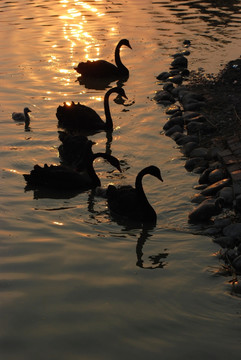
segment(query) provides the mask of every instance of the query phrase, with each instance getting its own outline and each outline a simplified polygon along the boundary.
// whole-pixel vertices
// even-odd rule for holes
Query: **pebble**
[[[218,237],[214,239],[213,238],[213,242],[217,243],[218,244],[223,248],[229,248],[233,249],[235,246],[235,241],[232,237],[228,236],[222,236]]]
[[[224,228],[223,229],[223,235],[227,236],[231,236],[232,238],[237,239],[241,238],[241,223],[234,223],[229,225]]]
[[[234,197],[233,190],[233,189],[230,185],[229,187],[225,187],[221,189],[218,193],[218,195],[224,199],[224,202],[226,206],[229,206],[233,204]]]
[[[207,156],[208,149],[201,147],[196,147],[190,154],[190,156],[191,158],[200,157],[205,159]]]
[[[163,90],[166,91],[171,92],[174,88],[174,86],[172,82],[168,82],[163,85]]]
[[[174,126],[167,130],[165,133],[166,136],[170,136],[176,132],[183,132],[183,128],[179,125],[174,125]]]
[[[205,169],[203,173],[201,175],[199,179],[199,184],[207,184],[209,181],[209,176],[210,172],[214,169],[212,168],[208,167],[210,168]]]
[[[171,66],[174,68],[187,68],[188,66],[188,61],[186,57],[182,55],[179,56],[178,56],[171,62]]]
[[[231,224],[231,219],[229,218],[218,218],[214,220],[214,226],[219,228],[223,228]]]
[[[180,145],[185,145],[186,143],[193,142],[198,143],[198,137],[195,135],[186,135],[184,134],[182,138],[178,139],[177,144]]]
[[[163,72],[159,74],[156,78],[159,80],[167,80],[169,78],[170,74],[169,72]]]
[[[184,40],[183,43],[183,45],[188,46],[192,45],[191,44],[191,41],[189,40]]]
[[[220,229],[214,227],[210,227],[208,228],[202,231],[204,232],[201,232],[205,235],[209,236],[213,236],[218,234],[220,233]]]
[[[180,117],[175,117],[167,121],[163,127],[164,130],[167,130],[171,128],[175,125],[179,125],[183,130],[184,124],[183,119],[180,115]]]
[[[178,85],[182,84],[183,80],[183,77],[180,75],[174,75],[176,76],[169,77],[168,80],[175,84],[179,84]]]
[[[220,190],[224,187],[228,185],[229,185],[231,180],[229,178],[223,179],[211,185],[210,185],[200,193],[202,193],[202,195],[209,196],[214,195]]]
[[[196,174],[200,174],[203,173],[203,172],[206,168],[206,166],[200,166],[196,168],[192,171]]]
[[[222,198],[219,198],[215,199],[206,199],[195,208],[192,210],[188,217],[190,222],[196,223],[199,222],[206,222],[210,220],[212,216],[220,214],[222,210],[223,204],[223,200]]]
[[[181,115],[181,111],[180,106],[179,106],[175,104],[174,104],[170,106],[169,106],[166,111],[167,116],[168,115],[172,115],[175,114],[180,111],[180,115]]]
[[[232,265],[239,274],[241,274],[241,255],[238,256],[233,260]]]
[[[183,50],[181,54],[185,56],[189,56],[190,55],[190,51],[188,50]]]
[[[191,152],[199,145],[195,142],[187,142],[189,143],[184,144],[182,149],[182,153],[183,152],[185,156],[189,157]]]
[[[169,102],[170,103],[174,103],[175,101],[174,97],[168,92],[163,90],[159,90],[161,91],[158,91],[155,95],[153,99],[159,103],[163,103],[165,104]]]
[[[175,142],[179,140],[180,139],[185,136],[183,133],[179,132],[174,132],[171,136],[171,137]]]
[[[196,194],[191,198],[191,202],[194,203],[200,204],[202,202],[208,198],[203,195],[199,193],[198,193]]]
[[[214,170],[210,172],[208,179],[211,184],[223,179],[226,178],[226,172],[222,169],[214,169]]]
[[[181,71],[181,75],[184,77],[185,77],[189,76],[190,72],[188,69],[184,69]]]
[[[181,109],[177,111],[170,116],[170,118],[172,118],[178,116],[182,116],[182,110]]]
[[[196,168],[202,166],[200,167],[205,167],[205,169],[208,165],[208,161],[199,157],[195,158],[192,158],[187,160],[185,164],[185,167],[187,171],[192,171]]]

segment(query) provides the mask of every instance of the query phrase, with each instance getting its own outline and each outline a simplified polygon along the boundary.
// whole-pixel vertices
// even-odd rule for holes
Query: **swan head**
[[[109,155],[108,158],[108,160],[111,165],[119,170],[119,172],[122,172],[120,165],[120,164],[119,160],[115,157],[111,155]]]
[[[125,39],[121,39],[123,40],[120,40],[119,45],[120,46],[124,45],[131,49],[132,49],[131,44],[130,46],[129,40]]]
[[[149,174],[157,178],[161,181],[163,182],[162,175],[161,177],[161,172],[159,168],[153,165],[152,165],[148,167],[147,167],[145,172],[148,174]]]
[[[32,111],[27,107],[24,108],[24,113],[26,114]]]

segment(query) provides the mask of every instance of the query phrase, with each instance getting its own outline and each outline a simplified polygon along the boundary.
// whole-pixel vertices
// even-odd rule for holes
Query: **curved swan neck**
[[[113,130],[113,123],[112,118],[110,113],[109,100],[110,95],[114,92],[117,92],[113,89],[111,89],[105,94],[104,101],[104,108],[106,120],[106,129]]]
[[[110,157],[109,154],[99,152],[92,155],[91,159],[87,162],[87,167],[86,165],[87,172],[90,177],[92,180],[93,184],[97,186],[101,186],[101,184],[100,180],[95,171],[94,168],[93,164],[95,159],[99,157],[100,157],[107,160],[108,161]]]
[[[120,49],[123,44],[120,42],[119,42],[116,47],[115,52],[115,62],[118,69],[122,72],[129,73],[128,69],[124,66],[120,58]]]
[[[88,174],[92,181],[93,185],[97,186],[101,186],[101,183],[99,178],[96,173],[94,169],[93,163],[94,161],[98,156],[98,154],[94,154],[90,160],[88,161],[87,162],[86,169]]]
[[[146,174],[142,169],[137,176],[136,179],[135,183],[135,187],[142,201],[148,203],[148,205],[150,205],[148,201],[144,191],[143,188],[142,180],[144,175]]]

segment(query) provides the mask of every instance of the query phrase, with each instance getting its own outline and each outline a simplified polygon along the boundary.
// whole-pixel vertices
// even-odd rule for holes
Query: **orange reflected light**
[[[63,226],[64,224],[65,223],[54,221],[56,222],[53,222],[54,225]]]
[[[69,56],[72,60],[74,56],[74,48],[78,45],[77,41],[81,42],[83,51],[85,51],[85,61],[90,60],[97,60],[100,55],[100,48],[99,44],[95,44],[95,38],[86,31],[86,27],[87,19],[85,15],[90,12],[96,16],[102,16],[106,14],[100,13],[96,7],[89,4],[85,1],[73,0],[72,1],[66,0],[59,0],[60,4],[64,7],[63,12],[58,18],[64,20],[63,29],[63,38],[70,42],[69,51]],[[71,72],[64,69],[60,69],[59,72],[62,74],[70,74]],[[51,60],[48,61],[51,62],[54,60],[56,61],[60,60],[53,56],[51,56]],[[92,55],[94,49],[96,55],[94,56]],[[74,67],[77,64],[73,62],[72,66]],[[114,31],[116,29],[114,27],[110,30]],[[67,81],[67,86],[69,81],[70,80],[62,79]],[[57,47],[55,44],[52,48]],[[101,0],[93,0],[96,2]]]
[[[101,101],[102,101],[102,98],[100,97],[95,97],[93,96],[89,98],[92,100]]]

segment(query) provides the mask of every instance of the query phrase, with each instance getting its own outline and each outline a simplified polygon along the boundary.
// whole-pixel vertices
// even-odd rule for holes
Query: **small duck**
[[[29,123],[30,122],[30,118],[28,113],[32,111],[27,107],[25,107],[23,113],[19,112],[13,112],[12,114],[12,118],[13,120],[27,123],[27,122]]]

